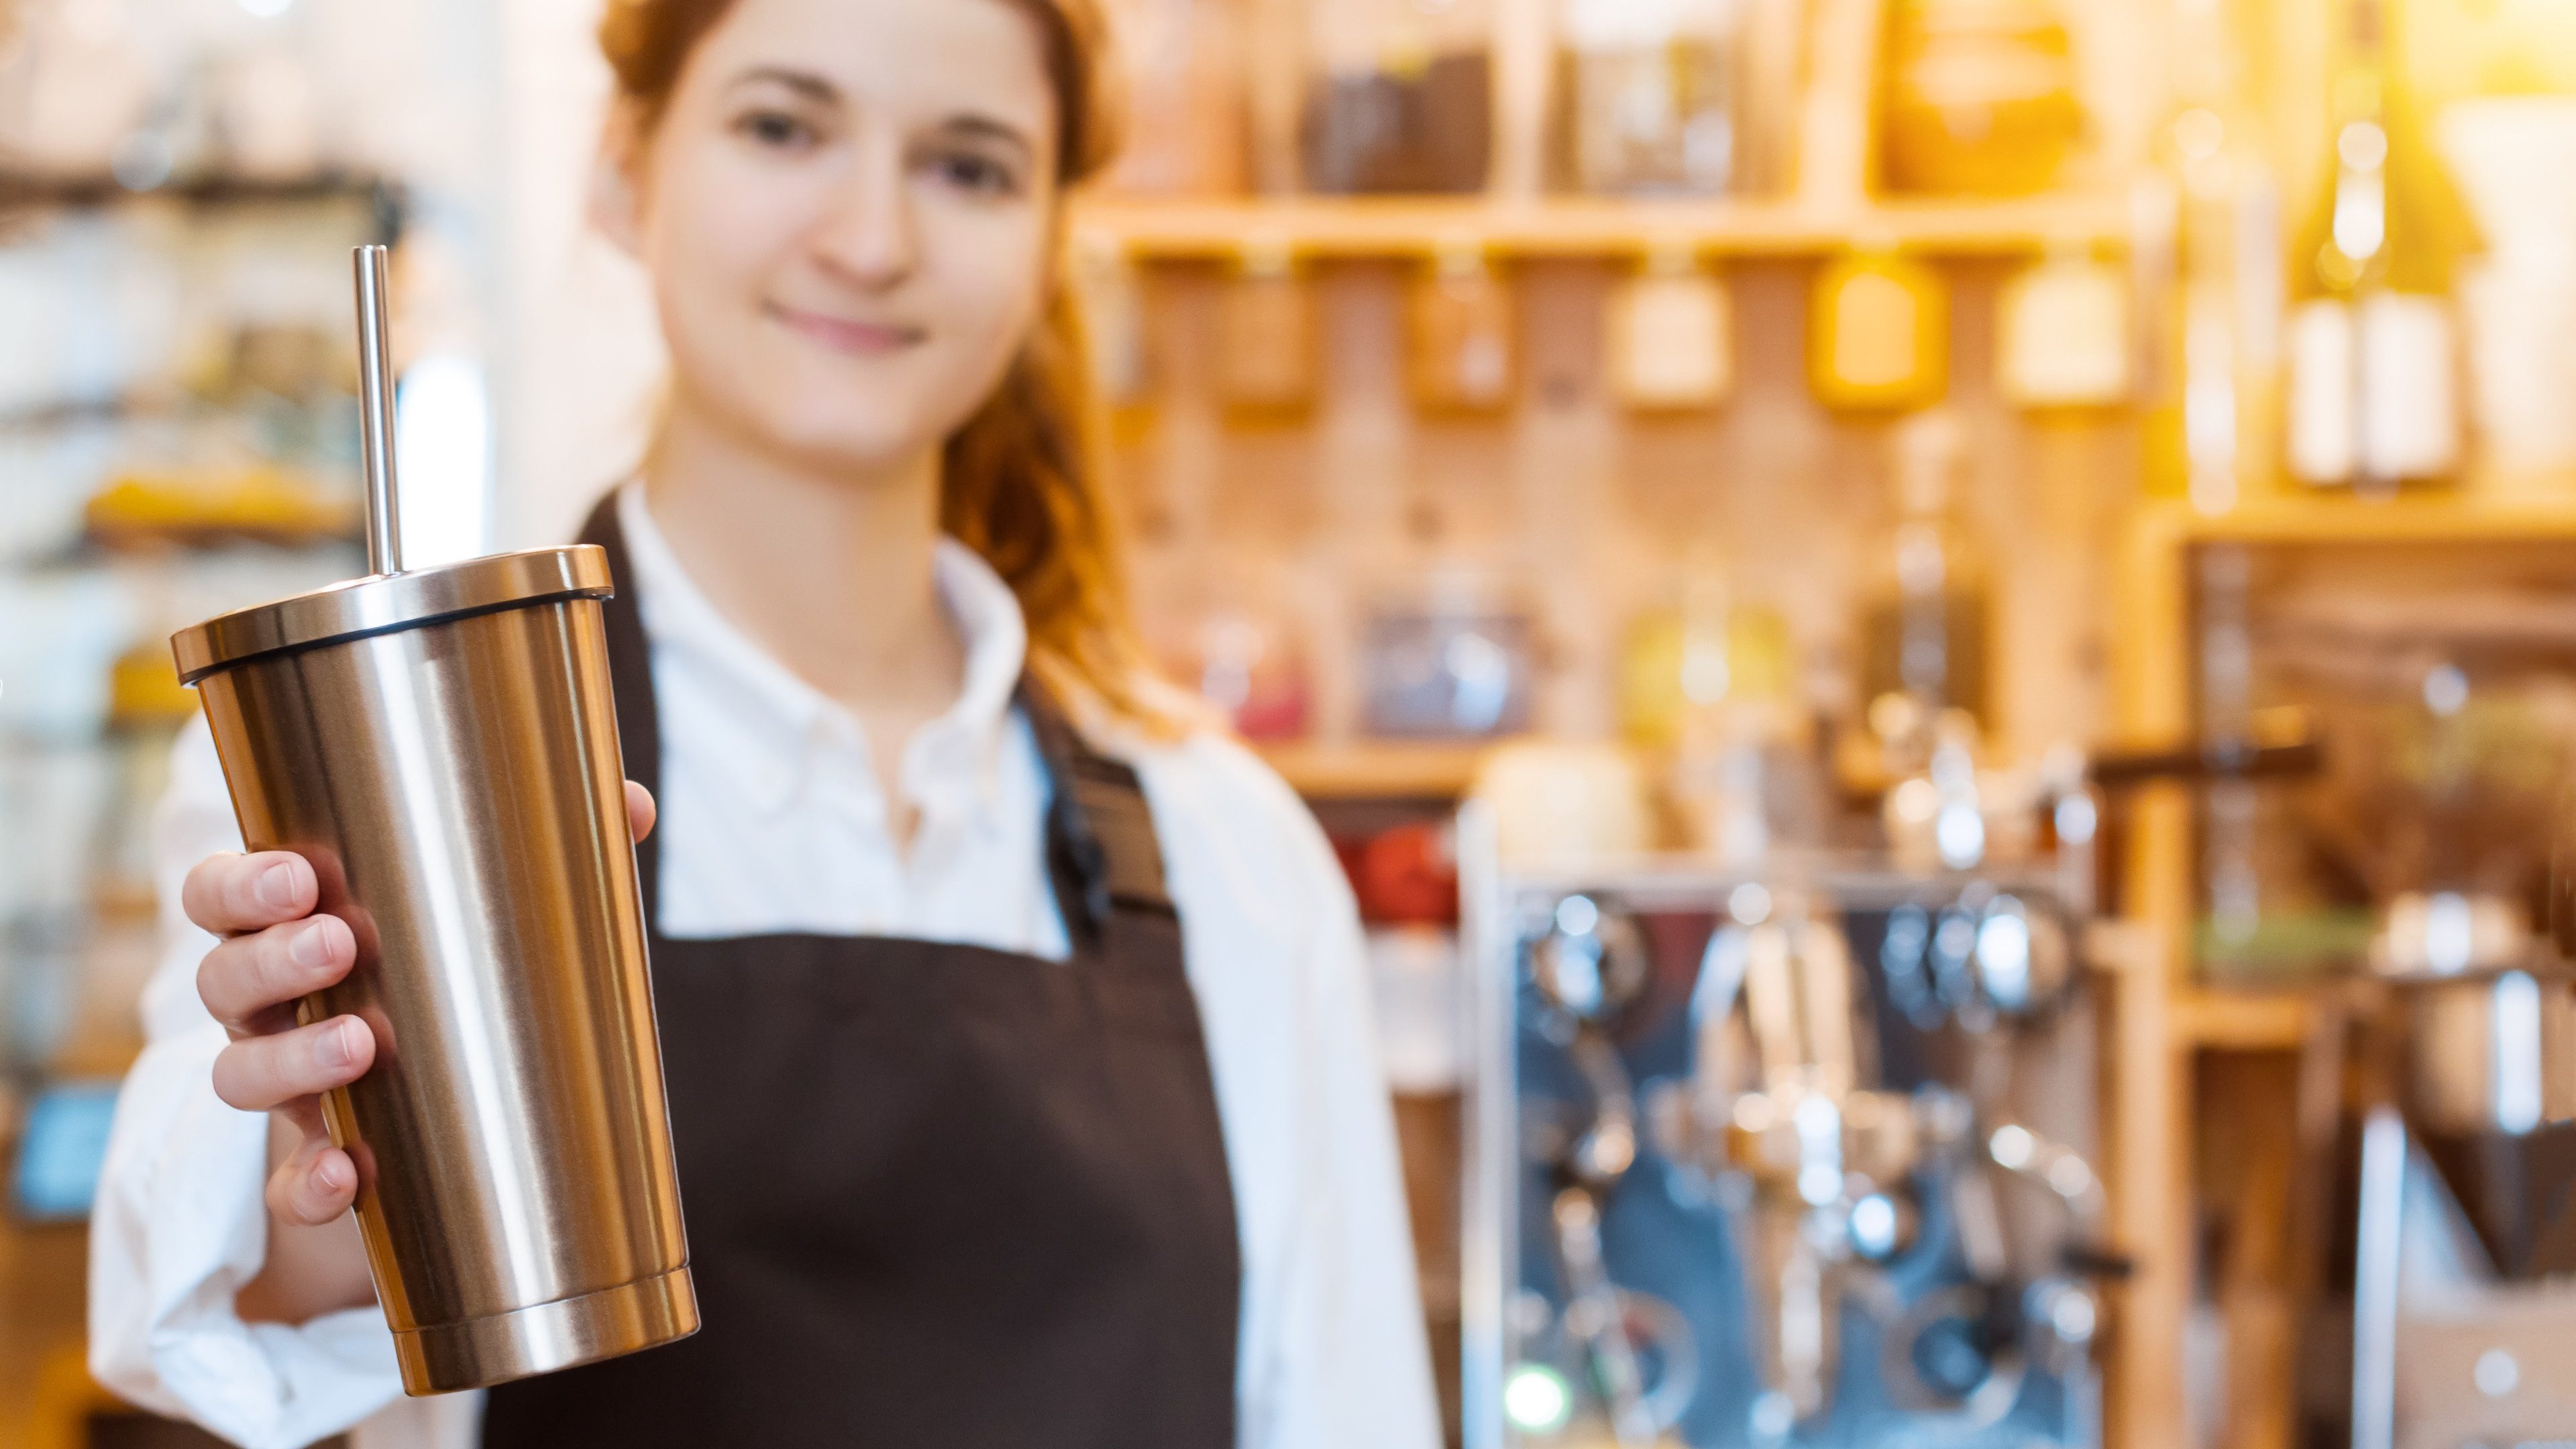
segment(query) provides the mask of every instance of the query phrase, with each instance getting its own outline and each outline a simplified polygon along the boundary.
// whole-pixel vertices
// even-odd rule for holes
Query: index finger
[[[227,853],[209,857],[191,869],[183,884],[181,902],[186,916],[201,928],[221,936],[257,930],[310,915],[318,902],[318,883],[309,862],[290,852],[262,852],[251,854]]]

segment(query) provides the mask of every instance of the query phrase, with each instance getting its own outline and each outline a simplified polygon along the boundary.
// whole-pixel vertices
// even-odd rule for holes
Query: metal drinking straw
[[[353,255],[359,340],[361,428],[361,454],[367,497],[367,541],[370,573],[380,575],[403,573],[394,438],[396,402],[389,348],[387,246],[371,244],[356,248]]]

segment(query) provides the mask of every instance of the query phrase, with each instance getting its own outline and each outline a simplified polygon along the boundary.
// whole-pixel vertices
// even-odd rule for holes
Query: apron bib
[[[1234,1442],[1239,1283],[1237,1223],[1209,1063],[1148,808],[1131,769],[1088,750],[1031,680],[1019,695],[1053,782],[1046,861],[1073,947],[1070,961],[909,939],[788,934],[673,941],[658,932],[658,834],[637,847],[675,1151],[703,1330],[685,1342],[491,1390],[483,1430],[486,1449],[729,1449],[733,1446],[880,1445],[896,1449],[1223,1449]],[[646,639],[612,495],[594,513],[580,540],[606,548],[619,591],[605,612],[627,775],[658,787],[660,752]]]

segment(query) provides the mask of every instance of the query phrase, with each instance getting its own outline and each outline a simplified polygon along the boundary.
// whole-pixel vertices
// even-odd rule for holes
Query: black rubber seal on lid
[[[179,678],[184,685],[252,659],[413,628],[445,620],[572,597],[608,598],[615,590],[604,550],[592,545],[576,545],[487,556],[390,575],[368,576],[219,616],[173,634],[171,643]]]

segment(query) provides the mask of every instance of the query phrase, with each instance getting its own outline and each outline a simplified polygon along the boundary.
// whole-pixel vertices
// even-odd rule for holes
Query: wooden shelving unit
[[[1824,253],[1862,245],[1966,255],[2018,255],[2060,246],[2125,247],[2132,233],[2132,208],[2123,196],[2051,196],[2033,199],[1955,203],[1886,202],[1850,207],[1801,202],[1650,200],[1603,198],[1329,198],[1155,201],[1096,198],[1083,202],[1074,221],[1077,244],[1108,246],[1137,261],[1219,260],[1266,248],[1308,257],[1355,258],[1426,255],[1460,247],[1519,257],[1598,257],[1680,248],[1706,254],[1789,255]]]
[[[247,205],[355,201],[398,212],[403,202],[402,186],[385,178],[345,172],[325,172],[289,177],[207,176],[174,178],[153,186],[131,187],[109,175],[58,173],[0,167],[0,209],[31,207],[96,207],[156,198],[204,206]]]
[[[2276,1174],[2244,1201],[2212,1201],[2213,1187],[2199,1179],[2200,1138],[2242,1143],[2264,1135],[2199,1116],[2199,1091],[2235,1091],[2266,1074],[2278,1085],[2307,1036],[2317,996],[2310,990],[2213,984],[2199,980],[2192,952],[2196,912],[2191,791],[2164,783],[2141,791],[2133,806],[2126,866],[2131,926],[2157,945],[2140,989],[2123,1001],[2117,1047],[2122,1084],[2113,1125],[2127,1171],[2117,1191],[2130,1248],[2143,1266],[2128,1295],[2129,1393],[2181,1392],[2179,1349],[2198,1267],[2196,1227],[2208,1212],[2257,1218],[2285,1211]],[[2576,543],[2576,504],[2509,495],[2474,481],[2458,493],[2373,503],[2342,497],[2262,496],[2221,514],[2204,515],[2179,502],[2150,505],[2133,518],[2120,554],[2113,670],[2116,715],[2123,728],[2149,737],[2178,737],[2192,728],[2192,556],[2208,545],[2339,546]],[[2271,1431],[2288,1423],[2288,1342],[2264,1322],[2245,1323],[2246,1350],[2230,1366],[2230,1424],[2264,1426],[2231,1433],[2230,1444],[2286,1444]],[[2222,1312],[2285,1312],[2286,1298],[2240,1271],[2218,1289]],[[2285,1132],[2289,1104],[2267,1096],[2228,1107]],[[2256,1223],[2241,1231],[2269,1242],[2278,1232]],[[2141,1431],[2132,1398],[2131,1433]]]
[[[177,205],[196,211],[292,206],[363,207],[370,213],[374,239],[388,246],[398,243],[409,219],[412,198],[402,184],[388,178],[336,171],[285,177],[180,176],[146,187],[128,186],[113,176],[53,173],[0,166],[0,223],[15,228],[56,211],[93,211],[136,205]]]
[[[1299,795],[1311,801],[1372,799],[1456,800],[1465,796],[1488,748],[1477,744],[1367,742],[1321,745],[1302,742],[1262,747],[1261,756]]]
[[[2565,502],[2491,497],[2473,483],[2457,495],[2400,498],[2382,503],[2339,497],[2261,499],[2215,515],[2204,515],[2182,504],[2159,505],[2140,516],[2136,545],[2156,554],[2200,543],[2338,544],[2576,540],[2576,480],[2570,480]]]
[[[2197,986],[2176,992],[2171,1015],[2172,1035],[2178,1050],[2294,1051],[2304,1041],[2310,1018],[2308,995],[2293,989],[2264,990]]]

